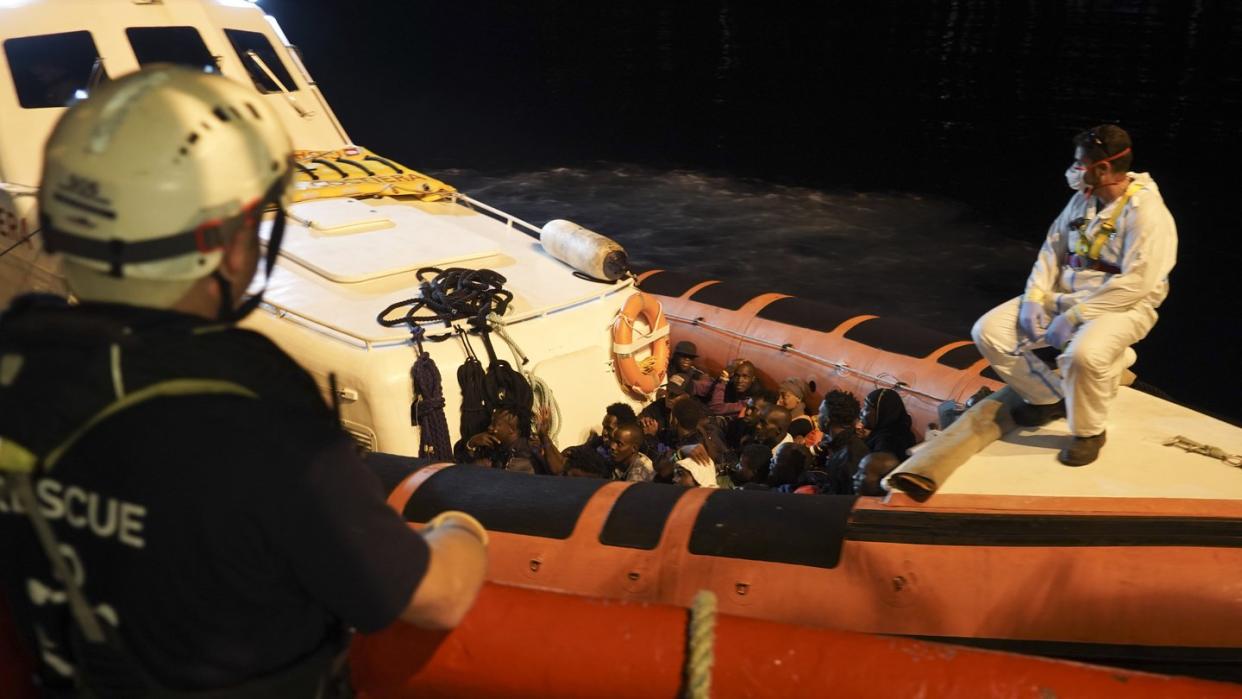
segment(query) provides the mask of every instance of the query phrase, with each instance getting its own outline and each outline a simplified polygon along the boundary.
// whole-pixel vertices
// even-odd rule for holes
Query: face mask
[[[1085,169],[1077,164],[1072,164],[1065,172],[1066,181],[1069,188],[1075,191],[1082,191],[1088,188],[1084,180]]]
[[[1084,180],[1084,175],[1087,168],[1076,162],[1069,167],[1065,173],[1067,184],[1071,190],[1078,191],[1084,191],[1092,188],[1092,185],[1087,184]],[[1094,164],[1111,162],[1131,152],[1131,149],[1128,147],[1113,155],[1098,161]]]

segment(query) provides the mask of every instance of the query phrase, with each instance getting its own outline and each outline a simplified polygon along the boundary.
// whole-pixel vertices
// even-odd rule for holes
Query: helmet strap
[[[264,260],[264,285],[258,292],[246,298],[235,308],[232,303],[232,283],[217,269],[211,272],[219,287],[220,299],[217,320],[221,322],[234,323],[240,322],[256,309],[261,303],[281,248],[287,217],[283,207],[278,206],[276,215],[273,221],[269,236],[267,251]]]

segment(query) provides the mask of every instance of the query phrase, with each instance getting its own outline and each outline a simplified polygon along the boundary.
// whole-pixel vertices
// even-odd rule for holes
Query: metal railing
[[[875,374],[853,368],[846,361],[826,358],[797,349],[792,343],[780,344],[754,337],[720,326],[709,323],[701,318],[689,318],[666,312],[665,315],[671,320],[703,328],[750,344],[775,350],[802,358],[830,369],[838,376],[852,376],[873,382],[877,388],[887,388],[919,398],[938,405],[951,398],[940,397],[911,387],[890,374],[884,373]]]
[[[542,236],[542,229],[526,221],[501,210],[479,201],[461,192],[455,192],[451,195],[454,202],[463,203],[486,214],[511,228],[524,229],[523,232],[538,239]]]

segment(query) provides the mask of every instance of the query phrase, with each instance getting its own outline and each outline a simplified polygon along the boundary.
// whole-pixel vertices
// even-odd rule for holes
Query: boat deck
[[[1230,499],[1242,498],[1242,469],[1204,455],[1191,453],[1162,443],[1178,435],[1237,454],[1242,454],[1242,429],[1176,404],[1123,386],[1111,408],[1107,442],[1097,462],[1078,468],[1063,466],[1055,457],[1070,435],[1064,418],[1041,428],[1017,428],[985,448],[951,475],[938,490],[938,494],[1002,494],[1075,497]]]
[[[452,202],[418,202],[390,199],[360,201],[348,198],[301,202],[290,208],[296,219],[289,221],[281,251],[281,261],[267,286],[265,303],[368,343],[404,344],[410,336],[407,327],[385,327],[376,322],[377,313],[393,302],[419,296],[418,269],[425,267],[459,267],[494,270],[506,277],[505,288],[514,294],[505,321],[510,324],[588,303],[615,294],[627,294],[632,284],[628,280],[606,285],[574,277],[573,270],[544,251],[539,242],[493,218]],[[593,327],[592,341],[600,345],[606,341],[607,319]],[[583,328],[563,328],[556,331],[574,338]],[[336,226],[329,231],[317,230],[307,222]],[[254,290],[264,282],[256,278]]]

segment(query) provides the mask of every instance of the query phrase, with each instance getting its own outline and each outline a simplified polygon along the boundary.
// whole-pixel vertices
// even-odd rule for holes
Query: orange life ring
[[[646,395],[654,392],[664,381],[667,371],[670,355],[669,326],[660,301],[653,296],[642,292],[637,292],[628,298],[614,321],[612,329],[612,348],[614,368],[622,383],[627,389]],[[649,326],[649,331],[641,335],[639,341],[635,342],[633,324],[641,316]],[[646,345],[651,345],[651,357],[640,365],[634,358],[634,353]]]

